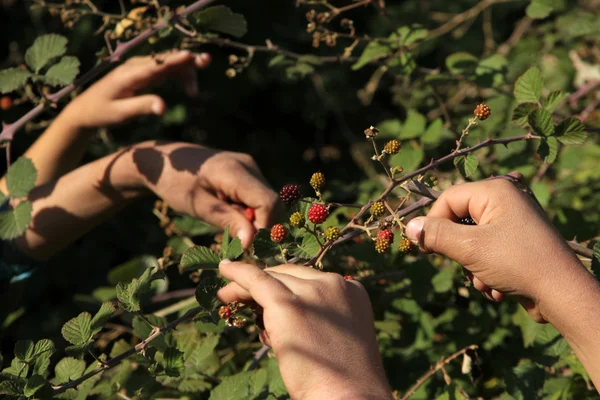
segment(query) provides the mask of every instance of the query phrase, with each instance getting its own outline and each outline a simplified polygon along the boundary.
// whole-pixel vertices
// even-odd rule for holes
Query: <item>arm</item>
[[[534,320],[553,324],[575,351],[597,388],[600,388],[600,314],[597,310],[600,305],[600,284],[585,268],[550,222],[541,208],[526,194],[507,181],[498,179],[454,186],[443,193],[426,217],[418,217],[408,223],[406,231],[408,237],[425,251],[443,254],[463,265],[475,287],[490,299],[501,301],[505,295],[515,295]],[[453,222],[470,215],[477,222],[478,226],[467,226]]]
[[[392,394],[387,382],[378,349],[370,301],[364,287],[357,281],[344,279],[339,274],[322,272],[304,266],[286,265],[262,270],[254,265],[224,261],[219,268],[222,275],[233,281],[217,293],[219,299],[224,302],[240,301],[245,303],[256,301],[263,309],[264,330],[260,335],[261,341],[274,349],[284,382],[292,399],[315,400],[355,400],[359,399],[392,400]]]
[[[186,143],[166,143],[144,142],[76,169],[58,180],[35,188],[28,197],[33,203],[33,219],[25,234],[17,240],[18,246],[27,254],[38,259],[46,259],[113,214],[132,200],[154,192],[176,210],[199,218],[220,227],[230,226],[233,235],[240,237],[244,246],[249,247],[256,229],[268,226],[279,197],[268,186],[258,168],[250,156],[244,154],[220,151]],[[253,224],[231,203],[244,204],[256,210],[256,219]]]
[[[197,95],[196,68],[204,68],[210,64],[210,57],[207,53],[197,54],[184,51],[166,55],[160,63],[153,57],[134,57],[93,85],[70,103],[27,151],[24,155],[32,160],[38,171],[36,184],[41,185],[56,179],[75,168],[80,162],[89,139],[96,128],[118,124],[143,115],[162,115],[166,108],[164,101],[157,95],[137,95],[138,92],[171,76],[177,76],[181,78],[189,95]],[[0,190],[6,193],[5,179],[0,180]]]

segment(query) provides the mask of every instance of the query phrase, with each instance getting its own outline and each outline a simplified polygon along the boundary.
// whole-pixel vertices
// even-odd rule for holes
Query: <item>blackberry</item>
[[[231,311],[230,307],[224,305],[219,308],[218,314],[221,319],[228,319],[231,315]]]
[[[308,219],[314,224],[322,224],[327,219],[329,211],[323,205],[319,204],[313,204],[310,208],[307,213]]]
[[[370,214],[377,218],[378,218],[384,215],[385,211],[385,207],[382,201],[378,201],[378,202],[373,203],[370,209]]]
[[[391,243],[385,239],[377,239],[375,242],[375,248],[378,253],[383,253],[389,250],[391,246]]]
[[[287,234],[287,232],[285,228],[282,224],[276,224],[271,228],[270,237],[273,242],[278,243],[282,243],[285,238]]]
[[[392,140],[388,142],[387,142],[384,147],[384,152],[388,154],[394,155],[400,152],[401,148],[401,143],[397,140]]]
[[[482,103],[478,105],[477,105],[474,111],[474,113],[478,119],[483,120],[481,121],[488,119],[491,114],[491,110],[486,104]]]
[[[315,172],[312,176],[310,180],[310,185],[317,191],[319,191],[325,184],[325,178],[324,174],[320,172]]]
[[[325,237],[327,241],[334,241],[339,239],[340,237],[340,231],[338,227],[336,226],[330,226],[332,227],[328,227],[325,231]]]
[[[305,224],[305,219],[303,215],[299,212],[295,212],[290,216],[289,221],[290,225],[296,228],[300,228],[304,226]]]
[[[394,235],[392,231],[388,229],[385,229],[378,232],[377,239],[385,240],[386,241],[391,245],[394,239]]]
[[[400,240],[399,244],[398,249],[401,253],[408,253],[412,248],[412,244],[408,238],[404,237]]]
[[[297,202],[301,198],[301,194],[299,185],[292,184],[288,184],[283,187],[280,192],[280,197],[282,202],[287,205],[291,205]]]
[[[467,225],[477,225],[477,223],[469,216],[467,217],[461,218],[459,221],[460,224]]]

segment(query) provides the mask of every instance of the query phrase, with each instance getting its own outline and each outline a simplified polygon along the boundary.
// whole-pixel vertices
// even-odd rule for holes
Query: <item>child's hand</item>
[[[464,266],[476,289],[482,291],[486,297],[501,301],[505,294],[517,295],[533,319],[539,322],[547,321],[545,310],[540,306],[549,296],[557,296],[555,290],[567,280],[572,280],[586,271],[565,241],[551,224],[545,214],[529,195],[519,190],[511,183],[503,179],[491,180],[454,186],[445,191],[431,209],[426,217],[418,217],[409,222],[406,230],[407,236],[424,250],[446,255]],[[477,226],[460,225],[454,221],[470,215],[477,222]]]
[[[149,188],[176,210],[199,218],[221,228],[229,226],[233,235],[240,237],[244,247],[248,248],[257,229],[269,227],[279,199],[278,195],[270,188],[256,163],[250,155],[212,149],[188,143],[166,143],[146,142],[133,146],[130,151],[132,163],[127,162],[125,168],[119,168],[127,175],[132,176],[136,185],[141,184]],[[250,222],[235,204],[248,206],[256,210],[254,223]]]
[[[166,108],[165,103],[159,96],[151,94],[138,95],[139,92],[169,77],[175,77],[182,80],[186,93],[191,96],[195,96],[198,92],[196,74],[196,69],[208,67],[212,58],[206,53],[194,54],[186,50],[163,54],[153,57],[136,57],[132,58],[108,74],[85,91],[67,106],[61,116],[62,121],[66,120],[79,128],[97,128],[122,123],[130,119],[145,115],[162,115]]]
[[[388,386],[378,351],[370,302],[367,293],[358,281],[347,281],[338,274],[320,272],[311,268],[293,265],[284,265],[263,270],[250,264],[222,262],[220,272],[232,282],[218,292],[219,299],[224,302],[240,301],[247,302],[255,301],[264,308],[263,318],[265,330],[261,332],[261,340],[274,349],[284,381],[292,399],[391,399],[391,392]]]

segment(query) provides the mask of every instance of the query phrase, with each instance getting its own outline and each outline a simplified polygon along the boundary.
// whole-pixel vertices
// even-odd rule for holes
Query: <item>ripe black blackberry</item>
[[[283,187],[280,192],[280,197],[282,202],[287,205],[291,205],[297,202],[301,198],[301,194],[299,185],[292,184],[288,184]]]
[[[477,223],[469,216],[467,217],[461,218],[459,221],[460,224],[467,225],[477,225]]]

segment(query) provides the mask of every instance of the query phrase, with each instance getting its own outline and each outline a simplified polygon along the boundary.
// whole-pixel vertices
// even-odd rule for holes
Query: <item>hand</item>
[[[367,293],[358,281],[346,281],[338,274],[321,272],[307,267],[292,265],[284,265],[263,270],[250,264],[222,262],[220,272],[232,282],[218,292],[217,297],[224,302],[257,302],[264,310],[263,318],[265,329],[260,335],[262,342],[273,348],[278,361],[282,377],[292,399],[392,399],[378,351],[370,302]]]
[[[533,319],[539,322],[547,322],[546,311],[540,305],[547,297],[557,295],[553,290],[565,280],[573,280],[583,272],[588,274],[565,241],[551,224],[544,212],[529,195],[519,190],[511,183],[503,179],[491,180],[454,186],[445,191],[436,202],[426,217],[418,217],[409,222],[406,229],[407,236],[425,251],[438,253],[448,256],[463,265],[476,288],[489,298],[499,301],[507,294],[519,296],[521,303]],[[460,225],[454,221],[470,215],[477,222],[477,226]]]
[[[205,68],[210,64],[211,58],[207,53],[194,54],[186,50],[163,54],[152,57],[134,57],[112,71],[85,91],[67,106],[61,116],[80,128],[97,128],[122,123],[130,119],[145,115],[162,115],[166,109],[165,101],[158,96],[151,94],[137,95],[137,93],[169,77],[177,77],[182,79],[186,93],[191,96],[195,96],[198,92],[196,75],[196,68]]]
[[[222,228],[229,226],[232,234],[240,238],[244,247],[248,248],[257,229],[269,227],[272,223],[272,218],[278,204],[279,197],[270,188],[252,157],[246,154],[216,150],[186,143],[158,143],[151,141],[133,146],[131,150],[134,166],[126,169],[134,169],[134,180],[149,188],[176,210],[198,218]],[[255,209],[255,220],[252,224],[244,215],[243,208],[235,205],[244,205]]]

